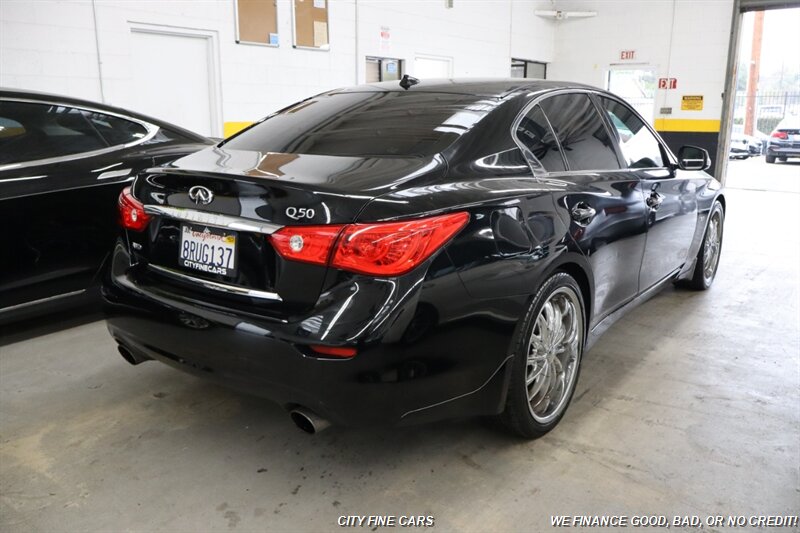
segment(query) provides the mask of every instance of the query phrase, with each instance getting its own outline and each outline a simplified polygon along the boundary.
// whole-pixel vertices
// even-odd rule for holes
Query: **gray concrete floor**
[[[278,406],[206,383],[153,362],[132,368],[118,356],[102,322],[92,316],[63,318],[60,324],[11,332],[0,350],[0,531],[169,531],[336,530],[339,515],[434,515],[436,530],[487,531],[534,531],[546,529],[552,514],[618,514],[711,515],[798,514],[800,510],[800,328],[798,321],[800,246],[798,216],[800,165],[766,165],[760,160],[731,163],[728,217],[719,276],[710,292],[694,292],[669,288],[615,325],[586,357],[576,397],[561,426],[544,438],[530,443],[511,438],[486,420],[461,420],[420,427],[355,431],[334,428],[312,437],[298,431]]]

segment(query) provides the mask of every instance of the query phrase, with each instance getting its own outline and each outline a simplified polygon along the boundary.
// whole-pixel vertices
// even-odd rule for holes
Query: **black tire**
[[[772,164],[775,163],[776,159],[776,156],[770,155],[766,155],[765,157],[766,163]]]
[[[525,438],[532,439],[543,436],[557,425],[565,413],[574,393],[578,381],[586,333],[586,319],[585,306],[579,285],[570,275],[558,271],[545,281],[533,299],[527,312],[516,332],[511,344],[514,355],[505,410],[501,416],[503,423],[513,432]],[[538,401],[537,406],[549,398],[551,390],[536,389],[539,379],[543,379],[550,373],[539,370],[538,377],[531,384],[531,390],[526,384],[529,368],[536,375],[537,365],[529,364],[528,358],[531,347],[531,341],[537,330],[540,337],[545,336],[537,323],[540,316],[544,317],[543,308],[549,302],[553,310],[562,297],[567,301],[564,308],[573,309],[577,311],[573,319],[578,321],[568,331],[564,324],[571,311],[561,314],[561,326],[564,330],[564,337],[576,335],[574,343],[564,343],[574,345],[569,354],[565,351],[561,352],[566,359],[574,358],[572,364],[567,364],[566,369],[572,368],[569,377],[565,377],[562,392],[551,414],[545,414],[548,406],[554,403],[551,399],[545,406],[545,411],[537,420],[532,411],[536,408],[531,406],[531,402],[537,399],[539,393],[534,393],[532,401],[527,398],[532,389],[546,394]],[[563,362],[554,350],[557,344],[550,350],[554,357],[559,357],[558,368],[565,369]],[[550,382],[556,389],[561,381],[554,377]],[[543,367],[547,367],[542,358]],[[557,367],[553,365],[553,373]]]
[[[709,214],[709,219],[704,237],[697,255],[696,262],[692,277],[687,284],[690,288],[697,290],[705,290],[709,289],[715,278],[721,254],[721,250],[724,233],[724,223],[725,213],[719,201],[714,203]],[[712,231],[712,224],[715,219],[718,221],[719,227],[718,237],[715,252],[712,247],[707,247],[706,244],[709,239],[709,231]],[[706,268],[706,254],[710,252],[714,253],[713,266],[710,270]]]

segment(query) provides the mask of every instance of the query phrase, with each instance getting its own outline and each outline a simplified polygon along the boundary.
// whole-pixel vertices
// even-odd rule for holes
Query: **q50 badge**
[[[306,208],[288,207],[285,212],[286,216],[294,220],[311,219],[315,216],[315,210],[312,208]]]

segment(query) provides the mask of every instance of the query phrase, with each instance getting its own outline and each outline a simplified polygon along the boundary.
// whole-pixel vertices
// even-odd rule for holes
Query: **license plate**
[[[230,277],[234,277],[237,273],[236,266],[236,246],[237,234],[233,232],[212,227],[191,225],[181,225],[181,238],[179,256],[179,263],[182,267],[193,270]]]

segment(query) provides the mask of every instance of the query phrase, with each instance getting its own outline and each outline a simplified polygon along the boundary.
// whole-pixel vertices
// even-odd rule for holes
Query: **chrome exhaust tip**
[[[299,429],[309,434],[314,434],[324,430],[330,426],[330,422],[320,417],[311,411],[301,407],[297,407],[290,411],[290,417]]]
[[[122,345],[118,345],[118,351],[125,361],[132,365],[137,365],[145,361],[149,360],[149,358],[140,358],[135,356],[129,349]]]

